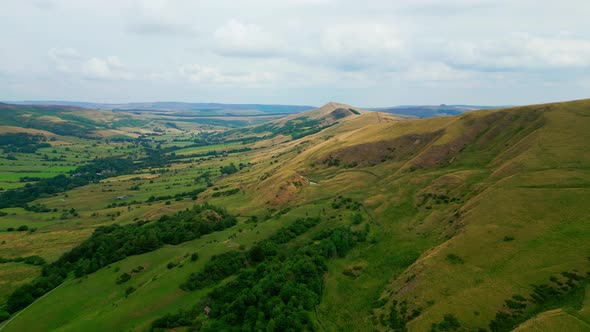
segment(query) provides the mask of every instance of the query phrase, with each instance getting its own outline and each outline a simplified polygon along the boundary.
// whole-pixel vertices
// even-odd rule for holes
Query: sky
[[[517,105],[590,98],[590,1],[585,0],[273,0],[3,0],[0,9],[0,100],[58,100],[104,102],[166,101],[319,105],[332,101],[367,107],[419,104]]]

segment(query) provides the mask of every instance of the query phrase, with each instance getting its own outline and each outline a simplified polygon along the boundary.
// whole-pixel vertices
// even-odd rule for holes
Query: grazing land
[[[251,331],[340,330],[371,331],[505,331],[554,330],[565,326],[570,330],[590,330],[590,222],[587,211],[590,200],[590,99],[570,102],[478,111],[427,119],[411,119],[336,103],[298,114],[264,116],[242,109],[233,118],[212,113],[192,118],[177,110],[141,112],[48,105],[0,105],[0,330],[5,331],[139,331],[154,330]]]

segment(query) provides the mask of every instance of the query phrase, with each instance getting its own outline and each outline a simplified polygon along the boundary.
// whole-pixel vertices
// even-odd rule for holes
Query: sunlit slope
[[[409,329],[418,331],[430,328],[432,323],[442,321],[445,314],[453,314],[467,328],[488,328],[498,311],[510,313],[522,320],[538,311],[561,307],[560,303],[529,304],[521,315],[508,309],[504,303],[514,295],[520,295],[530,300],[534,285],[551,284],[550,278],[562,278],[561,273],[574,271],[583,276],[589,271],[590,229],[587,208],[590,197],[590,101],[579,101],[568,103],[534,106],[503,111],[471,113],[455,120],[473,125],[493,116],[497,119],[485,129],[471,135],[468,130],[446,130],[442,137],[403,167],[408,169],[430,167],[449,169],[455,167],[481,172],[484,176],[476,183],[471,180],[463,181],[474,189],[470,197],[451,214],[443,214],[437,219],[449,240],[423,254],[421,258],[387,287],[382,296],[398,302],[407,301],[409,311],[417,310],[422,313],[407,324]],[[437,204],[446,205],[440,195],[456,197],[452,184],[448,183],[442,187],[422,189],[439,195],[435,200],[432,196],[422,200],[436,215]],[[562,315],[545,315],[542,321],[550,328],[552,319],[564,319]],[[587,298],[584,305],[562,304],[569,310],[572,305],[577,311],[589,304]],[[502,122],[507,113],[516,117],[514,121]],[[438,179],[449,178],[457,173],[448,173]],[[461,144],[466,137],[474,137],[466,144]],[[522,330],[535,326],[524,324]],[[494,128],[498,128],[496,135],[492,135]]]
[[[355,115],[360,115],[368,113],[368,111],[362,110],[345,104],[334,102],[330,102],[319,108],[301,113],[292,115],[283,119],[276,121],[277,122],[284,123],[290,120],[299,118],[304,117],[315,120],[319,119],[326,122],[335,121],[349,117]]]
[[[187,308],[203,298],[207,292],[183,292],[177,287],[189,272],[199,271],[211,254],[235,249],[241,245],[246,249],[284,224],[307,213],[326,216],[320,227],[348,226],[352,212],[334,203],[345,198],[362,204],[361,212],[370,229],[368,240],[357,246],[345,257],[330,261],[324,280],[323,294],[313,317],[318,330],[388,330],[404,325],[411,331],[426,331],[450,313],[460,323],[458,330],[489,329],[498,311],[507,311],[505,301],[518,294],[528,301],[535,285],[552,283],[551,278],[567,286],[563,272],[584,276],[590,269],[590,225],[587,212],[590,199],[590,100],[473,112],[459,116],[406,121],[384,120],[377,114],[360,112],[319,131],[296,139],[266,139],[246,154],[222,160],[253,164],[237,173],[223,177],[197,199],[225,207],[241,217],[240,223],[231,229],[177,246],[169,246],[151,253],[128,258],[110,267],[125,270],[141,264],[147,268],[137,279],[138,290],[125,299],[125,287],[114,284],[117,273],[104,268],[84,279],[67,284],[35,303],[5,327],[5,331],[54,329],[79,330],[101,325],[114,330],[145,330],[153,319],[180,308]],[[580,289],[537,307],[530,303],[513,325],[523,331],[568,326],[573,330],[584,329],[589,319],[590,299],[588,287]],[[164,268],[168,261],[182,260],[185,254],[197,249],[202,257],[195,263],[172,269]],[[252,216],[264,221],[255,228],[245,221]],[[220,196],[215,193],[239,189],[236,195]],[[49,304],[52,312],[43,320],[34,319],[47,312]],[[79,296],[82,285],[85,290],[82,309]],[[392,319],[393,310],[400,317]]]
[[[388,315],[393,301],[406,301],[410,311],[421,312],[416,318],[408,319],[408,328],[418,331],[428,329],[446,314],[453,314],[468,328],[487,328],[506,300],[517,294],[527,297],[533,290],[531,284],[546,284],[552,276],[576,269],[583,275],[588,269],[590,228],[586,207],[590,199],[590,101],[585,101],[531,106],[494,111],[481,111],[453,117],[365,125],[357,130],[340,131],[335,127],[282,148],[287,156],[282,164],[280,153],[275,158],[277,165],[261,177],[256,189],[268,204],[295,205],[299,202],[326,199],[341,194],[359,198],[379,223],[383,233],[397,238],[387,247],[373,246],[357,256],[366,263],[387,264],[385,257],[396,259],[396,250],[413,236],[432,245],[409,269],[399,276],[389,267],[391,274],[375,272],[380,278],[371,278],[369,271],[354,282],[337,273],[327,278],[335,285],[319,308],[326,308],[323,324],[337,328],[352,318],[360,326],[375,323],[357,313],[379,299],[388,299],[388,303],[374,312],[374,320],[382,314]],[[383,287],[379,295],[349,296],[341,294],[360,292],[373,283],[375,288]],[[336,306],[341,301],[346,301],[347,306]],[[390,283],[382,278],[391,278]]]

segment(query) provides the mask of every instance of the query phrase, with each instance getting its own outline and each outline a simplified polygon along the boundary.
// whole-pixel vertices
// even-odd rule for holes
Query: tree
[[[7,309],[9,313],[14,313],[19,310],[31,304],[34,300],[32,293],[32,289],[30,285],[26,284],[19,287],[11,294],[7,300],[6,305]]]
[[[238,170],[234,163],[233,162],[228,165],[229,166],[224,166],[220,167],[220,169],[222,174],[228,174],[226,175],[232,174],[237,172]]]

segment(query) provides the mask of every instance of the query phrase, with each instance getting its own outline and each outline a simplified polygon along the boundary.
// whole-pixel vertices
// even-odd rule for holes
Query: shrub
[[[353,213],[352,218],[352,222],[354,225],[358,225],[358,224],[362,223],[363,219],[364,219],[361,213]]]
[[[3,310],[0,310],[0,322],[1,322],[9,318],[10,316],[10,315],[7,311]]]
[[[459,321],[454,315],[450,314],[445,314],[442,322],[432,324],[431,331],[457,331],[460,329],[461,325]]]
[[[130,280],[131,279],[131,275],[126,272],[117,277],[116,284],[121,284],[126,282]]]
[[[125,291],[125,297],[129,296],[132,293],[136,290],[133,286],[129,286]]]
[[[453,264],[463,264],[464,262],[464,260],[460,257],[454,254],[449,254],[446,256],[446,260]]]
[[[31,256],[29,256],[25,258],[24,258],[23,262],[27,264],[39,266],[46,264],[46,262],[42,257],[35,255]]]

